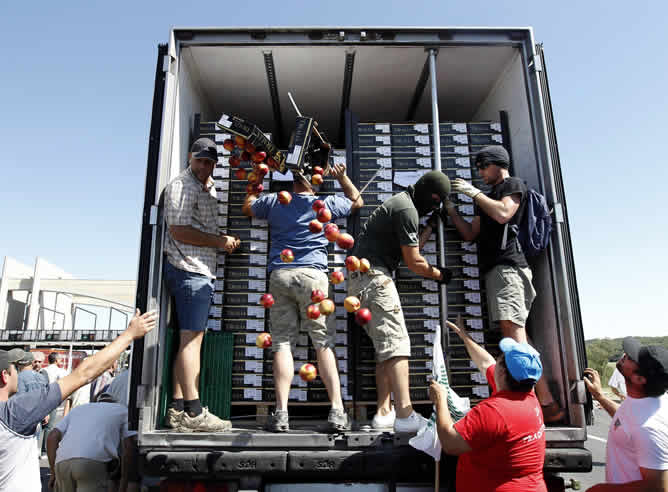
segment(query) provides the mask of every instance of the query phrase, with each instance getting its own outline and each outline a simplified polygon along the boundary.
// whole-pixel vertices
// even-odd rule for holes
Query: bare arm
[[[250,217],[254,217],[254,215],[251,207],[253,202],[257,199],[259,195],[250,193],[252,194],[247,194],[243,204],[242,207],[242,213],[246,216]]]
[[[92,356],[84,360],[73,372],[57,381],[60,387],[62,400],[66,399],[76,390],[82,386],[91,382],[112,365],[112,364],[130,344],[134,340],[142,337],[154,328],[158,317],[154,311],[148,312],[141,315],[138,308],[135,315],[126,330],[107,346]]]
[[[52,477],[55,477],[55,463],[56,455],[59,444],[63,437],[61,433],[58,429],[54,429],[48,434],[47,441],[47,453],[49,465]]]
[[[474,201],[487,215],[500,224],[505,224],[510,221],[517,211],[519,207],[521,199],[521,194],[517,193],[504,197],[500,200],[495,200],[490,198],[483,193],[479,193],[474,199]]]
[[[348,177],[345,172],[346,170],[346,166],[342,164],[335,164],[330,171],[330,173],[340,184],[345,196],[353,202],[351,208],[351,213],[353,213],[361,208],[364,203],[360,193],[357,188]]]
[[[63,417],[67,416],[71,409],[71,399],[68,398],[65,402],[63,414]]]
[[[185,226],[171,225],[169,228],[169,233],[175,240],[196,246],[207,247],[213,247],[219,249],[223,249],[229,253],[233,252],[238,246],[240,242],[238,239],[231,236],[210,234],[199,230],[191,226]]]
[[[417,246],[401,246],[403,259],[407,267],[413,272],[426,278],[435,280],[439,280],[442,274],[440,270],[433,266],[429,265],[425,258],[421,255]]]
[[[471,451],[472,449],[466,440],[465,441],[456,430],[447,405],[447,391],[441,384],[432,379],[429,389],[429,395],[436,408],[436,423],[437,433],[443,449],[448,455],[459,455]]]
[[[420,233],[419,240],[419,251],[423,250],[424,246],[431,236],[434,229],[427,222],[427,224]]]
[[[603,394],[601,382],[599,373],[595,370],[590,368],[584,369],[584,381],[585,385],[591,394],[593,398],[597,400],[610,416],[613,417],[620,405],[608,398]]]
[[[456,324],[446,320],[447,326],[455,332],[461,339],[464,343],[469,356],[479,370],[485,375],[488,368],[496,363],[495,359],[483,348],[474,341],[469,335],[460,316],[458,316]]]
[[[119,492],[124,492],[127,490],[129,477],[129,469],[130,469],[132,460],[136,459],[134,451],[133,441],[133,437],[129,437],[123,440],[123,452],[121,462],[121,477],[119,487]]]
[[[611,483],[598,484],[588,489],[587,492],[668,492],[668,470],[653,470],[640,467],[640,471],[643,477],[642,480],[620,484],[609,484]]]
[[[454,206],[447,208],[447,212],[454,225],[462,238],[466,241],[472,241],[476,239],[480,232],[480,216],[475,216],[471,224],[469,223],[460,216]]]

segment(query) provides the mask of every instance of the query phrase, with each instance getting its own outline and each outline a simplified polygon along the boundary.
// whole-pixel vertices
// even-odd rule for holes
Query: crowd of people
[[[414,434],[425,420],[413,409],[409,389],[410,341],[393,275],[402,260],[413,273],[440,283],[448,283],[451,273],[442,266],[430,265],[420,251],[441,220],[451,220],[464,241],[477,241],[490,318],[501,330],[500,355],[495,358],[471,338],[462,322],[446,324],[460,337],[470,358],[494,391],[456,423],[450,415],[445,387],[433,381],[428,392],[436,410],[436,429],[445,454],[459,456],[455,486],[462,491],[547,491],[543,475],[546,424],[563,421],[565,410],[549,391],[540,354],[532,345],[525,326],[535,295],[531,271],[515,232],[523,216],[527,189],[522,181],[509,175],[510,158],[503,146],[488,146],[477,154],[475,162],[479,175],[491,190],[485,193],[462,179],[451,181],[440,171],[427,172],[408,189],[389,198],[374,210],[357,238],[352,254],[369,259],[372,268],[349,274],[347,289],[373,315],[364,328],[372,341],[376,356],[377,410],[371,422],[373,428]],[[51,472],[50,483],[58,492],[101,490],[113,479],[122,492],[138,487],[136,434],[128,429],[127,401],[129,378],[127,370],[114,377],[118,357],[134,339],[142,337],[156,325],[156,314],[137,312],[122,335],[67,374],[57,353],[50,354],[45,369],[35,354],[18,349],[0,352],[0,491],[41,491],[38,458],[45,445]],[[217,233],[218,200],[212,175],[217,159],[217,145],[203,137],[193,142],[188,166],[165,190],[165,219],[168,230],[164,262],[164,280],[175,302],[180,344],[173,369],[172,398],[166,413],[165,425],[181,432],[227,432],[233,426],[203,407],[199,395],[200,352],[213,296],[218,250],[233,254],[240,246],[239,238]],[[270,230],[269,291],[276,301],[270,312],[276,406],[266,425],[270,432],[289,431],[288,397],[294,374],[293,356],[300,330],[307,332],[316,351],[319,371],[332,406],[328,418],[328,432],[349,431],[352,421],[344,408],[335,352],[335,328],[322,316],[314,320],[304,315],[314,290],[328,291],[327,238],[309,231],[308,223],[314,218],[313,203],[318,199],[308,174],[294,171],[292,201],[280,204],[276,194],[248,194],[242,208],[244,215],[268,220]],[[617,367],[626,396],[621,406],[604,395],[597,371],[585,369],[586,388],[613,418],[607,445],[606,482],[589,490],[668,490],[668,350],[626,339]],[[344,194],[323,199],[334,220],[356,213],[363,205],[362,195],[346,174],[345,166],[337,163],[329,172],[339,183]],[[449,198],[451,191],[469,196],[475,205],[475,216],[470,223],[462,218]],[[295,261],[281,262],[281,250],[291,248]],[[63,420],[56,422],[56,411],[62,405]],[[429,216],[423,229],[419,219]]]

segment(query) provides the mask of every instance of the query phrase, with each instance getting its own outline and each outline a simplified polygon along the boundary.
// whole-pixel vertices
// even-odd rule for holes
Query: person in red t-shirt
[[[430,389],[430,397],[436,408],[438,435],[445,454],[459,455],[455,488],[460,491],[523,491],[547,492],[543,474],[545,451],[545,429],[540,404],[532,388],[543,372],[540,355],[532,346],[507,338],[502,339],[499,346],[503,354],[496,360],[485,350],[471,339],[461,323],[455,324],[447,322],[448,326],[461,337],[471,358],[478,368],[486,377],[493,390],[492,395],[471,409],[467,415],[455,424],[450,416],[447,404],[447,393],[442,385],[433,380]]]

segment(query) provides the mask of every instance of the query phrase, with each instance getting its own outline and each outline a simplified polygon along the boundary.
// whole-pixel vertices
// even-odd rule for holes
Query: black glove
[[[438,268],[441,272],[441,278],[437,280],[438,283],[448,285],[451,280],[453,275],[452,271],[444,266],[439,266]]]
[[[431,214],[426,222],[426,225],[430,227],[434,230],[438,227],[439,220],[440,210],[436,210],[438,211],[435,211]]]

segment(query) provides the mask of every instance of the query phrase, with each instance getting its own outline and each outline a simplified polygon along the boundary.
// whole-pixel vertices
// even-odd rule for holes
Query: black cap
[[[482,164],[495,164],[503,168],[508,168],[510,164],[510,157],[508,152],[503,146],[497,145],[483,147],[475,156],[475,165]]]
[[[668,349],[660,346],[642,346],[639,341],[631,337],[628,337],[623,340],[623,349],[629,358],[638,364],[640,372],[647,378],[654,377],[668,378]]]
[[[205,138],[198,138],[193,144],[191,148],[192,158],[206,158],[217,162],[218,158],[217,153],[217,147],[215,143],[211,139]]]

